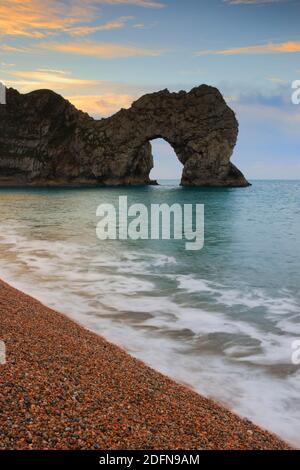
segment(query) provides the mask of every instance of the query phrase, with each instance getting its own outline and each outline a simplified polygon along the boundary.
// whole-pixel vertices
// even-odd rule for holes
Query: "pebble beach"
[[[89,449],[93,450],[138,449],[172,450],[177,449],[193,450],[258,449],[265,450],[272,449],[283,450],[291,448],[280,439],[256,426],[246,419],[239,417],[215,402],[200,395],[150,368],[139,360],[133,358],[125,351],[79,325],[62,314],[46,307],[36,300],[0,281],[0,340],[5,341],[7,363],[0,366],[0,449]]]

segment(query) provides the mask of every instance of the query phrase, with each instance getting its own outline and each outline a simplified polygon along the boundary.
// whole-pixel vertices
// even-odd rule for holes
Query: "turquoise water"
[[[300,246],[300,181],[254,181],[252,187],[243,189],[186,189],[178,187],[175,181],[162,181],[160,187],[76,189],[0,189],[0,244],[1,276],[16,286],[72,317],[87,327],[120,345],[155,368],[215,399],[300,446],[300,367],[292,364],[292,342],[300,339],[300,297],[299,286]],[[118,203],[118,195],[127,195],[129,203],[205,203],[205,248],[198,252],[184,250],[184,241],[99,241],[96,236],[96,207],[103,202]]]

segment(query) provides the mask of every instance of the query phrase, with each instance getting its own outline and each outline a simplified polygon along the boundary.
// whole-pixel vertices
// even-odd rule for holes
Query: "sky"
[[[292,103],[292,82],[300,79],[300,0],[0,0],[0,81],[24,93],[41,88],[49,88],[64,96],[79,108],[98,118],[109,116],[123,107],[129,107],[133,101],[143,94],[167,88],[171,91],[188,90],[203,83],[218,87],[237,116],[240,126],[239,140],[233,156],[233,161],[249,179],[300,179],[300,106]],[[157,141],[152,144],[156,164],[151,176],[158,178],[176,178],[180,176],[181,166],[169,145],[162,141]]]

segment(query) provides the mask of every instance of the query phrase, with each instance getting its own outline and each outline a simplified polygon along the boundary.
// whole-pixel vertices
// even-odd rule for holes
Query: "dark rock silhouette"
[[[155,138],[163,138],[172,146],[178,158],[183,165],[183,173],[181,182],[182,186],[221,186],[240,187],[249,185],[243,175],[230,161],[237,140],[238,124],[233,111],[228,107],[219,91],[204,84],[188,92],[171,93],[167,90],[146,95],[137,100],[127,111],[123,109],[111,117],[97,121],[77,109],[61,96],[49,90],[39,90],[23,95],[13,89],[7,89],[5,105],[0,105],[0,185],[127,185],[155,183],[148,178],[153,165],[150,141]]]

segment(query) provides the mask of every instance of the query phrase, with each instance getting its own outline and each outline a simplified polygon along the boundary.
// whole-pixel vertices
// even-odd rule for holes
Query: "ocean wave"
[[[252,288],[245,284],[234,287],[189,273],[179,256],[133,249],[112,249],[108,246],[101,250],[98,245],[92,246],[83,240],[58,238],[47,239],[32,237],[30,229],[22,224],[13,222],[0,229],[0,244],[1,274],[4,279],[53,308],[67,314],[89,329],[124,347],[132,354],[164,373],[223,403],[299,446],[300,444],[299,370],[291,364],[291,345],[296,335],[300,334],[299,307],[298,299],[287,289],[270,293],[266,289]]]

